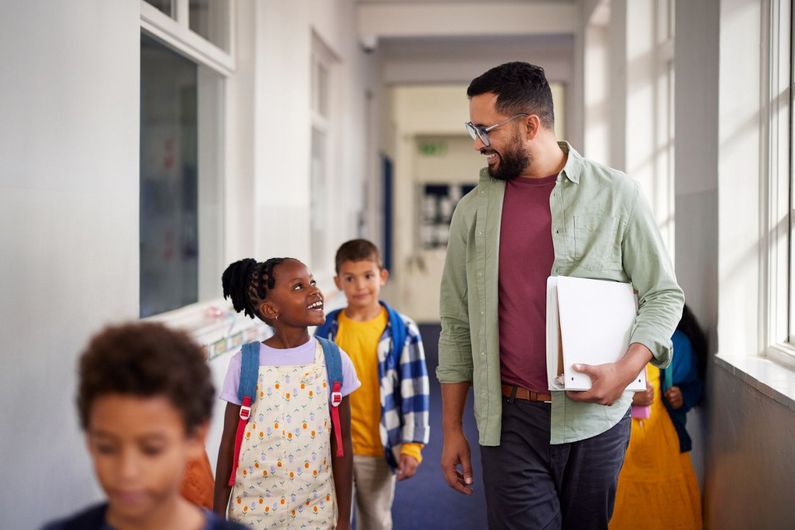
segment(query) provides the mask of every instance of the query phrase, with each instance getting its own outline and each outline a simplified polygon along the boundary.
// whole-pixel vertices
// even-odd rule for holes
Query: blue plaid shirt
[[[378,376],[380,383],[380,400],[381,406],[380,435],[386,459],[392,469],[396,469],[398,464],[393,448],[403,443],[416,443],[427,444],[429,440],[429,382],[422,340],[417,326],[412,319],[394,310],[384,302],[380,302],[388,313],[388,322],[377,345],[378,367]],[[315,335],[331,340],[335,339],[339,327],[337,318],[340,310],[335,310],[328,314],[325,323],[316,330]],[[392,342],[395,335],[405,337],[403,344],[397,349]],[[403,330],[393,330],[394,326],[403,326]]]

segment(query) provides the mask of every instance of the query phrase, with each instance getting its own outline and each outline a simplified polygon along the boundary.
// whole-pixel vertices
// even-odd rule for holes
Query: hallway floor
[[[483,490],[477,432],[472,410],[473,400],[470,392],[464,419],[464,428],[472,453],[474,481],[474,493],[470,496],[464,496],[451,489],[445,482],[439,465],[442,445],[441,426],[441,405],[440,386],[434,373],[438,362],[438,342],[440,325],[419,325],[425,348],[430,382],[430,423],[431,427],[430,442],[423,452],[423,461],[416,475],[409,480],[398,483],[392,512],[395,530],[433,529],[479,530],[487,528],[485,502]]]

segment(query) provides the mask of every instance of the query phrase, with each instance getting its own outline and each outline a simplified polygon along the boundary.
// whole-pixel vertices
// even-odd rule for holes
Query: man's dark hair
[[[81,426],[85,430],[88,426],[91,408],[98,398],[113,394],[147,398],[164,396],[181,415],[187,432],[191,432],[211,417],[215,391],[204,351],[186,334],[152,322],[137,322],[107,327],[93,337],[79,359],[79,382],[77,405]]]
[[[543,126],[548,129],[554,129],[554,114],[551,90],[542,67],[524,62],[509,62],[493,68],[473,80],[468,87],[467,94],[469,98],[486,93],[492,93],[497,94],[496,110],[502,114],[509,116],[521,113],[534,114],[538,116]]]
[[[365,239],[354,239],[343,243],[338,249],[335,256],[335,270],[338,275],[344,261],[358,261],[369,260],[375,262],[380,270],[383,268],[381,256],[379,251],[376,245],[370,241]]]

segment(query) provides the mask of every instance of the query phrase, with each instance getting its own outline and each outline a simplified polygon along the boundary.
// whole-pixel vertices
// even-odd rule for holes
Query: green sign
[[[420,154],[424,156],[444,156],[447,154],[448,148],[447,142],[443,141],[424,141],[419,143],[418,148]]]

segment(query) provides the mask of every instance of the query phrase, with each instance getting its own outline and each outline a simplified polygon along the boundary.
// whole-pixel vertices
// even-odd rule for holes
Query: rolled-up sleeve
[[[684,300],[684,295],[676,280],[671,260],[662,240],[650,207],[636,185],[632,209],[628,217],[622,244],[623,267],[638,294],[638,314],[631,335],[630,342],[644,345],[653,353],[652,365],[662,368],[668,366],[672,357],[672,335],[681,317]]]
[[[465,216],[462,212],[465,201],[463,199],[456,209],[452,219],[445,263],[440,290],[440,309],[441,331],[439,342],[439,360],[436,372],[438,380],[442,383],[472,382],[473,374],[473,362],[471,352],[471,340],[468,308],[467,263],[467,240],[468,230]]]

